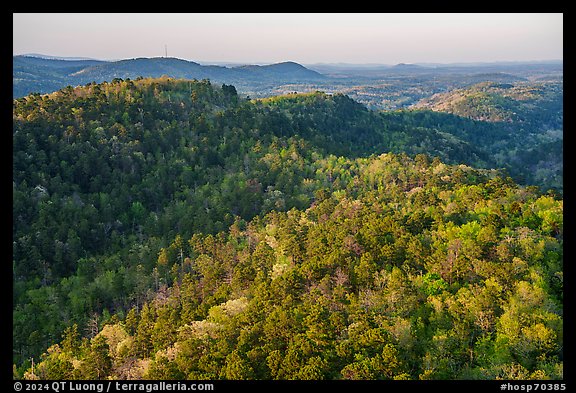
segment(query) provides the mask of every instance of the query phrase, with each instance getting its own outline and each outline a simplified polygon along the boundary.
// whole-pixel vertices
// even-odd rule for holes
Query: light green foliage
[[[165,78],[105,83],[14,101],[14,335],[16,372],[31,378],[272,379],[360,379],[561,378],[563,365],[563,200],[517,184],[500,172],[457,163],[483,159],[478,150],[416,124],[437,119],[433,114],[374,114],[345,96],[315,93],[249,101],[240,99],[229,86],[214,87],[207,81],[180,81]],[[62,337],[61,343],[43,347],[54,337]],[[34,371],[23,359],[36,358]]]

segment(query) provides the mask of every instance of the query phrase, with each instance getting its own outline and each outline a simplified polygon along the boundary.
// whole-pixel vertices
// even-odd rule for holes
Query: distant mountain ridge
[[[110,61],[80,59],[69,60],[44,56],[39,57],[20,55],[13,57],[13,97],[18,98],[34,92],[43,93],[49,93],[70,85],[74,86],[94,82],[110,81],[115,78],[128,79],[134,79],[140,76],[145,77],[158,77],[165,75],[176,78],[191,79],[209,79],[218,83],[237,83],[241,81],[257,81],[261,82],[270,81],[291,82],[314,81],[325,79],[324,75],[291,61],[267,65],[249,65],[230,67],[215,65],[204,65],[191,61],[168,57],[138,58]]]
[[[88,60],[103,61],[94,58],[84,57],[77,57],[59,56],[47,55],[36,53],[29,53],[25,54],[20,55],[26,57],[31,57],[44,59],[59,60],[71,61]]]

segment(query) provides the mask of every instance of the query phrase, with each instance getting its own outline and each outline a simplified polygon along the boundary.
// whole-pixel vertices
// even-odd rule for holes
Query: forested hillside
[[[213,86],[208,80],[136,79],[67,88],[48,95],[33,94],[13,101],[13,355],[15,377],[53,379],[68,378],[321,379],[427,379],[562,378],[562,312],[563,200],[552,193],[518,184],[496,169],[495,146],[510,148],[512,137],[497,126],[428,111],[385,113],[372,112],[346,96],[320,93],[296,94],[257,100],[242,99],[231,85]]]
[[[483,82],[464,88],[456,89],[446,93],[438,94],[421,101],[413,107],[431,109],[437,111],[452,113],[478,120],[485,120],[491,122],[522,122],[527,129],[540,129],[544,127],[552,129],[562,128],[563,96],[562,80],[554,81],[518,82],[514,84],[508,83]]]
[[[502,136],[495,140],[484,132],[477,132],[476,127],[466,127],[476,134],[479,145],[488,147],[498,165],[507,167],[511,175],[521,182],[563,190],[563,81],[550,77],[549,79],[511,83],[482,82],[465,88],[456,89],[421,100],[412,108],[424,109],[453,114],[478,121],[483,127],[496,129]]]

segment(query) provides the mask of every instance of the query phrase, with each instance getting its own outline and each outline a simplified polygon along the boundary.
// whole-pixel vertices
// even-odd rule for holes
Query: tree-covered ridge
[[[129,311],[124,319],[112,317],[92,339],[81,339],[76,327],[69,328],[59,344],[52,346],[28,378],[50,378],[277,379],[562,379],[562,202],[518,186],[492,173],[482,173],[468,167],[451,166],[419,156],[413,159],[403,155],[388,154],[368,159],[336,160],[330,173],[344,186],[339,190],[319,189],[314,204],[305,210],[276,211],[250,221],[238,219],[227,231],[212,235],[177,236],[159,251],[150,282],[156,291],[146,303]]]
[[[477,121],[477,126],[467,127],[465,133],[475,134],[462,137],[468,141],[473,141],[486,148],[486,152],[491,156],[498,167],[505,167],[518,182],[529,184],[537,184],[545,188],[551,188],[563,191],[563,81],[553,79],[508,83],[484,82],[438,94],[422,100],[412,108],[429,110],[457,115],[454,119],[467,118]],[[458,120],[437,123],[450,126],[462,121]]]
[[[247,219],[257,214],[280,192],[288,198],[286,208],[307,206],[313,198],[313,187],[301,193],[303,179],[313,177],[314,170],[308,164],[319,154],[357,156],[386,151],[437,154],[448,162],[459,162],[462,157],[475,158],[474,149],[464,142],[444,137],[437,131],[418,128],[387,128],[385,119],[341,95],[330,96],[320,93],[269,102],[239,100],[233,87],[214,88],[208,81],[143,80],[119,81],[66,89],[46,96],[34,95],[14,101],[13,153],[15,260],[28,259],[29,263],[16,266],[16,275],[64,276],[74,271],[76,258],[104,249],[121,249],[128,235],[155,234],[164,236],[174,229],[174,217],[164,223],[165,216],[175,214],[182,220],[194,215],[194,221],[177,223],[175,227],[211,232],[227,229],[235,214]],[[284,162],[299,159],[300,172],[290,172]],[[48,267],[28,265],[39,260],[47,261]],[[184,209],[190,214],[176,213],[174,209]],[[55,262],[53,246],[59,249]],[[22,252],[32,256],[24,259]]]
[[[514,84],[508,83],[482,82],[468,87],[437,94],[418,103],[413,107],[430,109],[436,111],[451,113],[472,119],[493,122],[521,122],[528,128],[538,128],[561,129],[563,118],[563,81],[555,81],[518,82]]]
[[[470,155],[460,161],[478,167],[504,168],[519,184],[537,185],[545,190],[552,189],[562,194],[563,188],[563,127],[556,129],[549,129],[538,126],[532,128],[521,123],[491,122],[470,119],[453,114],[420,109],[400,111],[385,112],[381,114],[389,128],[402,128],[408,130],[420,129],[429,132],[435,131],[447,138],[456,141],[465,141],[468,145],[476,147],[479,152],[477,156]],[[433,149],[428,146],[422,152],[433,151],[434,155],[441,157],[447,162],[452,162],[446,157],[441,154],[443,148]],[[454,153],[452,148],[446,148],[443,153],[449,152]]]
[[[318,93],[290,95],[262,100],[242,99],[232,85],[213,86],[208,80],[137,79],[67,88],[49,95],[32,95],[14,101],[13,142],[13,325],[14,360],[19,375],[29,368],[29,362],[59,340],[66,329],[68,338],[49,351],[77,377],[127,376],[118,370],[116,345],[102,327],[139,322],[145,307],[152,308],[159,297],[171,298],[187,276],[202,294],[190,299],[188,320],[171,308],[174,330],[196,321],[201,329],[219,321],[210,318],[209,309],[229,301],[234,308],[253,302],[256,271],[242,264],[243,273],[235,271],[238,260],[253,254],[255,243],[273,256],[250,256],[267,265],[266,281],[294,270],[307,277],[306,285],[342,270],[339,277],[355,284],[346,290],[360,297],[360,283],[375,290],[371,282],[382,269],[402,268],[406,253],[394,245],[397,231],[418,235],[431,230],[436,221],[452,222],[459,227],[473,220],[483,226],[486,213],[495,224],[495,242],[500,241],[502,226],[510,228],[512,238],[522,226],[545,239],[537,245],[546,249],[535,265],[542,270],[543,299],[558,303],[561,299],[562,201],[516,185],[493,170],[476,170],[459,162],[489,167],[487,156],[471,138],[476,125],[495,139],[505,136],[500,129],[454,116],[424,112],[383,114],[372,112],[343,95]],[[304,216],[325,206],[325,218],[305,218],[319,223],[332,216],[341,200],[382,209],[363,216],[376,227],[356,240],[357,230],[335,237],[338,227],[327,227],[323,243],[308,250],[307,237],[296,236],[279,251],[272,244],[285,235],[261,232],[292,211]],[[464,285],[461,269],[448,274],[440,268],[423,264],[424,254],[418,271],[405,270],[411,280],[419,274],[436,274],[450,285]],[[130,352],[124,360],[143,365],[156,360],[156,353],[178,343],[172,336],[144,352]],[[525,374],[540,370],[553,378],[559,372],[512,357],[501,363]],[[191,247],[190,238],[201,243],[219,237],[218,248],[228,254],[215,264],[214,257]],[[268,252],[260,237],[229,244],[230,235],[238,236],[251,227],[255,236],[271,236]],[[324,378],[344,378],[343,367],[331,365]],[[242,276],[244,292],[229,292],[235,274]],[[417,379],[423,371],[414,359],[408,377]],[[372,254],[370,264],[357,267],[366,247]],[[343,261],[339,251],[343,244],[356,251]],[[285,377],[291,374],[273,374],[261,369],[254,377]],[[137,340],[136,330],[127,329],[119,338]],[[297,222],[297,232],[305,236],[313,229]],[[105,369],[88,369],[100,355]],[[511,247],[511,256],[525,260],[518,246]],[[494,255],[488,252],[467,259],[490,260]],[[126,363],[121,364],[135,376],[145,375]],[[429,237],[423,237],[424,251],[431,252]],[[301,250],[298,259],[285,253],[291,250]],[[506,211],[507,195],[517,195]],[[436,239],[435,248],[454,237]],[[179,365],[181,374],[191,375],[191,369]],[[545,355],[562,357],[556,348]],[[293,289],[303,295],[298,281]],[[336,220],[347,232],[348,224]],[[205,274],[214,282],[202,282]],[[548,310],[561,317],[558,308]],[[144,326],[141,334],[152,334]],[[199,274],[199,265],[208,269]],[[334,358],[317,360],[330,363]]]

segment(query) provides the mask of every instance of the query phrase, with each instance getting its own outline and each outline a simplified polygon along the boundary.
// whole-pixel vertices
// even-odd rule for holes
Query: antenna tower
[[[165,57],[167,58],[168,57],[167,54],[167,46],[165,43]]]

